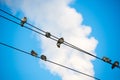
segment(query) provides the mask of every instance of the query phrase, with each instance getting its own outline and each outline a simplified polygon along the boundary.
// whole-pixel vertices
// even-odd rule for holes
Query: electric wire
[[[41,35],[45,36],[46,35],[36,30],[32,29],[27,26],[22,26],[25,28],[35,32]],[[8,18],[1,15],[0,16],[1,17],[14,23],[19,25],[21,24],[17,22]],[[49,38],[55,41],[57,41],[57,40],[51,37]]]
[[[21,21],[21,19],[5,11],[1,9],[0,10],[1,11],[7,14],[20,21]],[[27,24],[41,31],[45,33],[46,32],[41,29],[37,28],[37,27],[32,25],[32,24],[26,22],[26,24]]]
[[[57,65],[68,69],[73,71],[84,75],[95,79],[97,80],[101,80],[100,79],[92,76],[84,73],[76,70],[68,67],[54,62],[49,60],[45,60],[49,62]]]
[[[80,49],[80,48],[73,45],[68,42],[64,41],[63,44],[67,46],[77,50],[84,53],[96,58],[104,62],[102,59],[102,58],[96,56],[82,49]],[[38,27],[31,25],[33,24],[27,23],[25,24],[27,24],[38,30],[39,30],[39,31],[34,30],[34,29],[29,28],[29,27],[24,25],[23,27],[24,27],[37,33],[41,35],[45,36],[45,32],[46,33],[44,30],[37,28]],[[0,10],[1,11],[17,19],[21,21],[22,20],[13,15],[1,9]],[[0,16],[1,17],[15,23],[19,25],[21,24],[8,18],[1,15]],[[55,41],[58,41],[59,38],[51,34],[52,37],[49,38]],[[107,63],[112,65],[114,64],[111,63]],[[120,66],[115,66],[119,68],[120,68]],[[40,31],[41,31],[41,32],[39,32]],[[42,32],[44,32],[42,33],[41,33]]]
[[[85,53],[96,58],[100,60],[102,60],[102,59],[88,52],[77,47],[65,41],[64,42],[63,44],[67,46],[77,50]],[[21,19],[5,11],[1,9],[0,10],[1,11],[17,19],[21,21]],[[25,23],[33,27],[38,30],[43,32],[46,33],[44,30],[40,29],[35,26],[34,26],[31,24],[27,22]],[[59,38],[53,35],[51,35],[53,38],[50,37],[50,39],[54,39],[52,40],[57,41],[58,38],[59,40]],[[21,25],[18,23],[17,23],[17,24]],[[25,26],[24,26],[25,28],[27,27]],[[10,19],[10,21],[11,21],[11,20]],[[13,22],[13,21],[12,20],[12,22]],[[16,23],[16,22],[15,21],[15,23]],[[29,29],[30,29],[30,28],[29,27]],[[36,32],[36,31],[35,30],[35,32]],[[37,31],[37,33],[38,33],[38,32]],[[40,32],[40,34],[41,34],[41,33]]]
[[[101,80],[100,79],[87,74],[76,70],[63,65],[57,63],[49,60],[45,60],[48,62],[62,67],[70,70],[84,75],[95,79],[97,80]],[[4,43],[0,42],[1,45],[8,47],[21,52],[27,54],[31,55],[31,53],[23,50],[9,45]],[[40,59],[42,59],[38,56],[33,56]]]
[[[0,42],[0,44],[8,47],[16,50],[22,52],[26,54],[30,54],[30,53],[20,49],[9,45],[4,43]]]

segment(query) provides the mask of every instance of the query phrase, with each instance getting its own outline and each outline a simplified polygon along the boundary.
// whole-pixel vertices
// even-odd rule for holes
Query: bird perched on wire
[[[112,65],[111,69],[112,68],[113,69],[118,66],[119,66],[119,62],[117,61],[115,61]]]
[[[38,54],[33,50],[31,51],[31,55],[37,57]]]
[[[40,58],[45,61],[47,60],[47,57],[45,55],[41,55],[41,57]]]
[[[50,38],[51,34],[48,32],[46,32],[45,36],[48,38]]]
[[[104,57],[101,59],[105,62],[111,63],[111,60],[109,58],[105,57]]]
[[[64,42],[64,38],[59,38],[61,39],[58,39],[57,43],[57,47],[60,48],[60,45]]]
[[[21,20],[21,24],[19,24],[23,27],[26,22],[27,22],[27,18],[25,17]]]

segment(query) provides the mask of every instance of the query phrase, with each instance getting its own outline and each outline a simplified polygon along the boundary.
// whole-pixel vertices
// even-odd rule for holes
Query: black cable
[[[84,50],[80,49],[80,48],[73,45],[65,41],[64,42],[63,44],[67,46],[77,50],[81,52],[85,53],[98,59],[102,61],[103,61],[101,58],[94,55]],[[44,36],[46,35],[44,34],[40,32],[38,32],[41,31],[45,33],[47,33],[45,31],[38,28],[29,23],[25,23],[27,24],[38,30],[40,30],[37,31],[26,26],[24,26],[24,27],[37,33]],[[17,19],[21,21],[22,20],[13,15],[1,9],[0,10],[1,11]],[[53,35],[50,36],[53,36],[49,38],[53,40],[55,41],[58,41],[59,38]],[[5,17],[1,15],[0,16],[1,17],[2,17],[17,24],[20,25],[20,23],[18,23],[12,20]],[[115,66],[119,68],[120,68],[120,66]],[[112,66],[112,63],[108,63],[111,64]]]
[[[1,15],[0,16],[1,17],[14,23],[20,25],[20,23],[16,22],[15,21],[8,18]],[[37,31],[26,26],[24,26],[25,28],[33,31],[44,36],[46,36],[44,34]]]
[[[5,11],[1,9],[0,10],[1,11],[11,16],[20,21],[21,21],[21,19]],[[45,31],[36,27],[37,26],[33,26],[32,24],[26,22],[26,24],[27,24],[41,31],[45,33]]]
[[[65,44],[65,45],[77,50],[87,54],[96,58],[103,61],[102,59],[88,52],[77,47],[67,42],[62,43]]]
[[[100,60],[102,59],[90,53],[79,48],[65,41],[64,42],[63,44],[67,46],[77,50],[85,53],[98,59]],[[22,20],[17,17],[1,9],[0,8],[1,11],[17,19],[21,21]],[[34,26],[31,24],[26,22],[26,24],[27,24],[33,27],[38,30],[43,32],[46,33],[45,31],[40,29],[35,26]],[[57,40],[56,39],[59,39],[59,38],[53,35],[51,35],[53,38],[51,38],[52,40],[57,41]],[[38,31],[37,33],[39,33]],[[54,38],[55,38],[56,38],[55,40]],[[11,20],[10,19],[10,21],[11,21]],[[13,22],[13,21],[12,20],[12,22]],[[20,25],[20,24],[19,23],[19,25]],[[30,28],[29,27],[29,29],[30,29]],[[35,30],[35,32],[36,32],[36,31]]]
[[[19,25],[21,24],[8,18],[1,15],[0,16],[1,17],[14,23]]]
[[[69,47],[70,47],[77,50],[83,52],[100,60],[102,59],[90,53],[85,51],[65,41],[64,42],[63,44]],[[44,33],[47,33],[44,30],[42,30],[34,26],[32,24],[29,23],[25,23],[33,27],[38,30],[44,32]],[[5,11],[4,10],[0,9],[2,11],[5,12],[7,14],[21,21],[21,19],[18,18],[16,16],[14,16]],[[53,38],[51,38],[52,40],[57,41],[56,39],[60,39],[58,37],[56,37],[57,36],[51,35]],[[13,22],[16,23],[15,21],[9,20]],[[17,24],[21,25],[18,22]],[[34,31],[36,32],[39,33],[38,31]],[[5,19],[8,19],[4,17]],[[56,38],[55,40],[54,38]],[[24,27],[25,27],[25,26]],[[27,28],[28,28],[28,27]],[[30,28],[29,29],[30,29]],[[40,33],[41,34],[41,33]],[[43,35],[43,34],[42,34]]]
[[[1,11],[15,18],[16,19],[20,20],[20,21],[22,20],[17,17],[1,9],[0,10]]]
[[[41,35],[45,36],[45,34],[39,32],[26,26],[22,26],[25,28],[33,31]],[[1,17],[14,23],[20,25],[20,23],[16,22],[15,21],[8,18],[1,15],[0,16]],[[51,37],[49,38],[52,39],[52,40],[57,41],[57,40]]]
[[[46,60],[46,61],[54,64],[68,69],[73,71],[87,76],[93,78],[97,80],[101,80],[97,78],[90,75],[84,73],[76,70],[68,67],[54,62],[49,60]]]
[[[22,52],[26,54],[29,54],[30,56],[30,53],[25,51],[12,46],[8,45],[4,43],[0,42],[0,44],[8,47],[16,50]]]
[[[97,80],[101,80],[97,78],[92,76],[79,71],[73,69],[60,64],[54,62],[49,60],[46,60],[46,61],[57,65],[62,67],[73,71],[87,76],[93,78]],[[9,45],[4,43],[0,42],[1,45],[14,49],[23,53],[31,55],[32,54],[28,52],[23,50]],[[42,59],[38,56],[33,56],[40,59]]]
[[[38,30],[43,32],[46,33],[44,30],[40,29],[35,26],[31,24],[26,22],[26,24],[27,24]]]

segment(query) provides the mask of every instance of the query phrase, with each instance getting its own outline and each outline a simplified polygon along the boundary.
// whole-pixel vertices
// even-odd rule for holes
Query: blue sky
[[[120,23],[119,25],[120,19],[120,4],[119,0],[94,0],[76,0],[75,2],[70,5],[72,7],[82,14],[84,21],[83,19],[83,24],[88,25],[89,25],[92,27],[92,31],[91,36],[94,36],[99,42],[96,49],[97,56],[101,57],[106,56],[107,56],[114,61],[117,60],[120,62],[120,55],[119,51],[120,47],[120,36],[119,38],[120,31],[120,27],[119,29]],[[39,80],[60,80],[62,79],[58,76],[53,75],[47,70],[42,67],[40,67],[39,60],[35,58],[14,50],[0,45],[0,70],[0,80]],[[31,51],[33,49],[40,54],[41,52],[41,50],[38,43],[40,42],[34,38],[34,34],[31,35],[32,32],[21,27],[15,24],[1,18],[0,19],[0,42],[3,42],[19,48],[27,51]],[[98,60],[94,60],[96,61],[93,61],[95,72],[95,76],[101,79],[102,80],[119,80],[120,78],[120,69],[114,68],[116,69],[112,70],[110,65],[105,63]],[[22,17],[23,15],[23,13],[21,11],[17,12],[17,14],[12,13],[10,8],[6,5],[2,3],[0,4],[0,8],[9,12],[18,17]],[[0,14],[2,14],[4,15],[1,11]]]
[[[120,61],[120,55],[119,51],[120,47],[120,36],[119,38],[120,31],[120,27],[119,29],[120,23],[119,25],[120,18],[119,13],[120,15],[120,4],[119,0],[111,1],[113,0],[96,0],[98,1],[93,0],[89,0],[85,1],[82,0],[78,1],[77,1],[75,5],[74,5],[78,12],[81,12],[84,18],[84,23],[92,26],[92,35],[94,35],[99,42],[99,43],[96,50],[97,54],[97,56],[103,57],[101,56],[105,56],[103,55],[110,57],[113,61],[116,60]],[[119,69],[110,70],[110,65],[107,64],[99,61],[100,60],[96,60],[95,62],[95,66],[96,76],[100,77],[103,80],[118,80],[120,79],[119,74],[120,76],[120,72]]]

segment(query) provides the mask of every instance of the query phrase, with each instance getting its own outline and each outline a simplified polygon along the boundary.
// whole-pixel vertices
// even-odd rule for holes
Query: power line
[[[1,15],[0,16],[1,17],[14,23],[19,25],[21,24],[17,22],[8,18]],[[35,32],[39,34],[44,35],[44,34],[37,31],[26,26],[23,26],[26,28]]]
[[[24,28],[28,29],[37,33],[44,36],[46,35],[36,30],[32,29],[27,26],[24,26]],[[14,23],[18,25],[22,25],[21,24],[15,21],[8,18],[1,15],[0,16],[1,17]],[[55,41],[57,41],[57,40],[53,38],[49,38]]]
[[[31,55],[35,57],[43,60],[48,62],[62,67],[73,71],[84,75],[95,79],[97,80],[101,80],[97,78],[82,72],[76,70],[63,65],[57,63],[49,60],[47,60],[47,58],[44,59],[38,56],[37,53],[32,50],[31,53],[23,50],[9,45],[4,43],[0,42],[1,45],[8,47],[21,52],[27,54]],[[43,56],[42,54],[41,56]],[[45,55],[44,57],[46,57]]]
[[[87,52],[71,44],[67,42],[66,42],[62,44],[66,44],[64,45],[68,46],[77,50],[83,52],[96,58],[101,60],[102,59],[98,57]],[[24,26],[24,27],[37,33],[41,35],[45,36],[45,34],[39,32],[26,26]],[[14,21],[1,15],[0,16],[1,17],[10,21],[16,24],[20,25],[20,23]],[[51,39],[55,41],[58,41],[55,39],[50,37],[50,39]],[[44,30],[44,32],[45,32],[45,31]],[[57,37],[56,36],[56,38],[57,38]]]
[[[77,50],[85,53],[98,59],[100,60],[102,59],[90,53],[79,48],[65,41],[64,42],[63,44],[67,46]],[[43,32],[45,33],[47,32],[43,30],[38,28],[35,26],[27,22],[25,23],[27,24],[38,30]],[[0,10],[1,11],[15,18],[16,19],[20,20],[20,21],[22,20],[17,17],[1,9]],[[57,41],[56,39],[60,39],[59,38],[53,35],[50,35],[54,38],[51,39],[55,39],[54,40]],[[20,23],[16,23],[19,24],[20,26]],[[25,26],[24,26],[25,28],[27,27]],[[10,19],[10,21],[11,21],[11,20]],[[12,20],[12,22],[13,22],[13,21]],[[14,21],[14,23],[15,23],[15,22]],[[36,31],[35,30],[35,32],[36,32]],[[37,31],[37,33],[38,33],[38,32]],[[50,38],[51,38],[51,37],[50,37]]]
[[[8,45],[4,43],[0,42],[0,44],[8,47],[16,50],[22,52],[26,54],[30,54],[30,53],[25,51],[12,46]]]
[[[90,75],[84,73],[76,70],[68,67],[54,62],[49,60],[45,60],[49,62],[57,65],[68,69],[73,71],[84,75],[95,79],[97,80],[101,80],[97,78]]]
[[[26,26],[22,26],[24,27],[35,32],[39,34],[47,37],[48,38],[53,39],[51,40],[58,41],[59,39],[59,38],[49,33],[51,35],[48,37],[46,35],[47,31],[46,33],[45,31],[40,29],[35,26],[34,26],[31,24],[26,22],[26,24],[27,24],[38,30],[39,30],[39,31],[37,31]],[[73,45],[65,41],[62,43],[67,46],[82,52],[89,55],[94,57],[102,61],[107,62],[104,60],[103,59],[92,54],[84,50],[80,49],[80,48]],[[22,20],[13,15],[1,9],[0,10],[1,11],[17,19],[21,21]],[[15,23],[19,25],[21,24],[17,22],[5,17],[1,15],[0,16],[1,17]],[[107,63],[111,64],[112,65],[115,63],[108,62]],[[120,66],[116,65],[115,67],[116,67],[120,68]],[[42,32],[38,32],[40,31],[41,31]],[[51,36],[51,37],[50,38],[50,36]]]
[[[0,10],[1,11],[7,14],[20,21],[21,21],[21,19],[5,11],[1,9]],[[26,24],[27,24],[41,31],[45,33],[46,32],[40,29],[35,26],[34,26],[31,24],[26,22]]]

